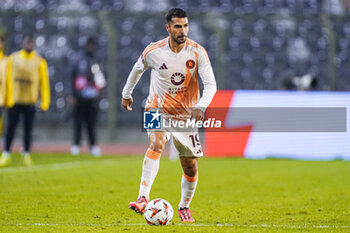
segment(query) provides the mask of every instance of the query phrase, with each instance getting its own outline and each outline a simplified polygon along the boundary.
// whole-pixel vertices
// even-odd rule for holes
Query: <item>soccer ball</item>
[[[149,202],[145,208],[144,216],[146,221],[149,225],[168,225],[171,220],[173,216],[173,209],[169,202],[163,199],[157,198],[159,199],[154,199]]]

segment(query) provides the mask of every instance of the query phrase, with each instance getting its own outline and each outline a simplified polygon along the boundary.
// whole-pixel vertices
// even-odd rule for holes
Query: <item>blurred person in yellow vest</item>
[[[8,112],[7,121],[4,150],[0,159],[0,166],[5,166],[10,162],[11,156],[11,147],[15,134],[15,130],[21,115],[23,119],[24,132],[23,143],[24,143],[22,152],[24,164],[29,165],[33,164],[30,155],[31,150],[32,132],[35,114],[35,106],[39,98],[41,99],[40,105],[40,109],[44,111],[48,110],[50,103],[50,89],[47,63],[45,59],[40,56],[34,51],[35,47],[35,40],[32,34],[24,37],[22,49],[14,53],[9,56],[6,68],[6,77],[11,82],[13,87],[8,90],[8,97],[7,104],[9,108]]]
[[[0,36],[0,135],[2,135],[3,123],[3,116],[4,116],[3,112],[5,107],[6,107],[8,98],[7,99],[8,90],[11,89],[11,82],[9,82],[9,79],[6,79],[6,73],[7,57],[4,53],[4,49],[5,37],[1,35]]]

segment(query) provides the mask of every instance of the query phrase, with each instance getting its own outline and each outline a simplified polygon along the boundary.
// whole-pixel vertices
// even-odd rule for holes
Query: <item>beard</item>
[[[180,35],[176,37],[173,37],[173,40],[178,44],[182,44],[186,42],[187,36],[185,35]]]

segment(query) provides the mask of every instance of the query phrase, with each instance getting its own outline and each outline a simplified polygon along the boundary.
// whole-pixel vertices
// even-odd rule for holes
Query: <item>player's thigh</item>
[[[194,130],[190,132],[172,132],[174,144],[179,153],[180,158],[181,157],[202,157],[203,155],[202,149],[197,130]]]

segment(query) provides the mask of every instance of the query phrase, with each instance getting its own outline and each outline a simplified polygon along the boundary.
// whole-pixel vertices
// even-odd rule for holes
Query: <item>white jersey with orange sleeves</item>
[[[205,111],[212,99],[216,91],[216,82],[209,58],[204,48],[193,40],[187,39],[185,45],[179,53],[175,53],[169,48],[168,37],[146,47],[142,54],[134,66],[128,78],[122,94],[125,99],[130,98],[134,88],[144,72],[149,68],[152,68],[151,75],[149,95],[146,104],[146,109],[153,108],[163,108],[169,114],[175,114],[187,112],[186,109],[195,108],[199,108]],[[200,99],[198,76],[200,76],[203,83],[204,88],[202,97]]]

